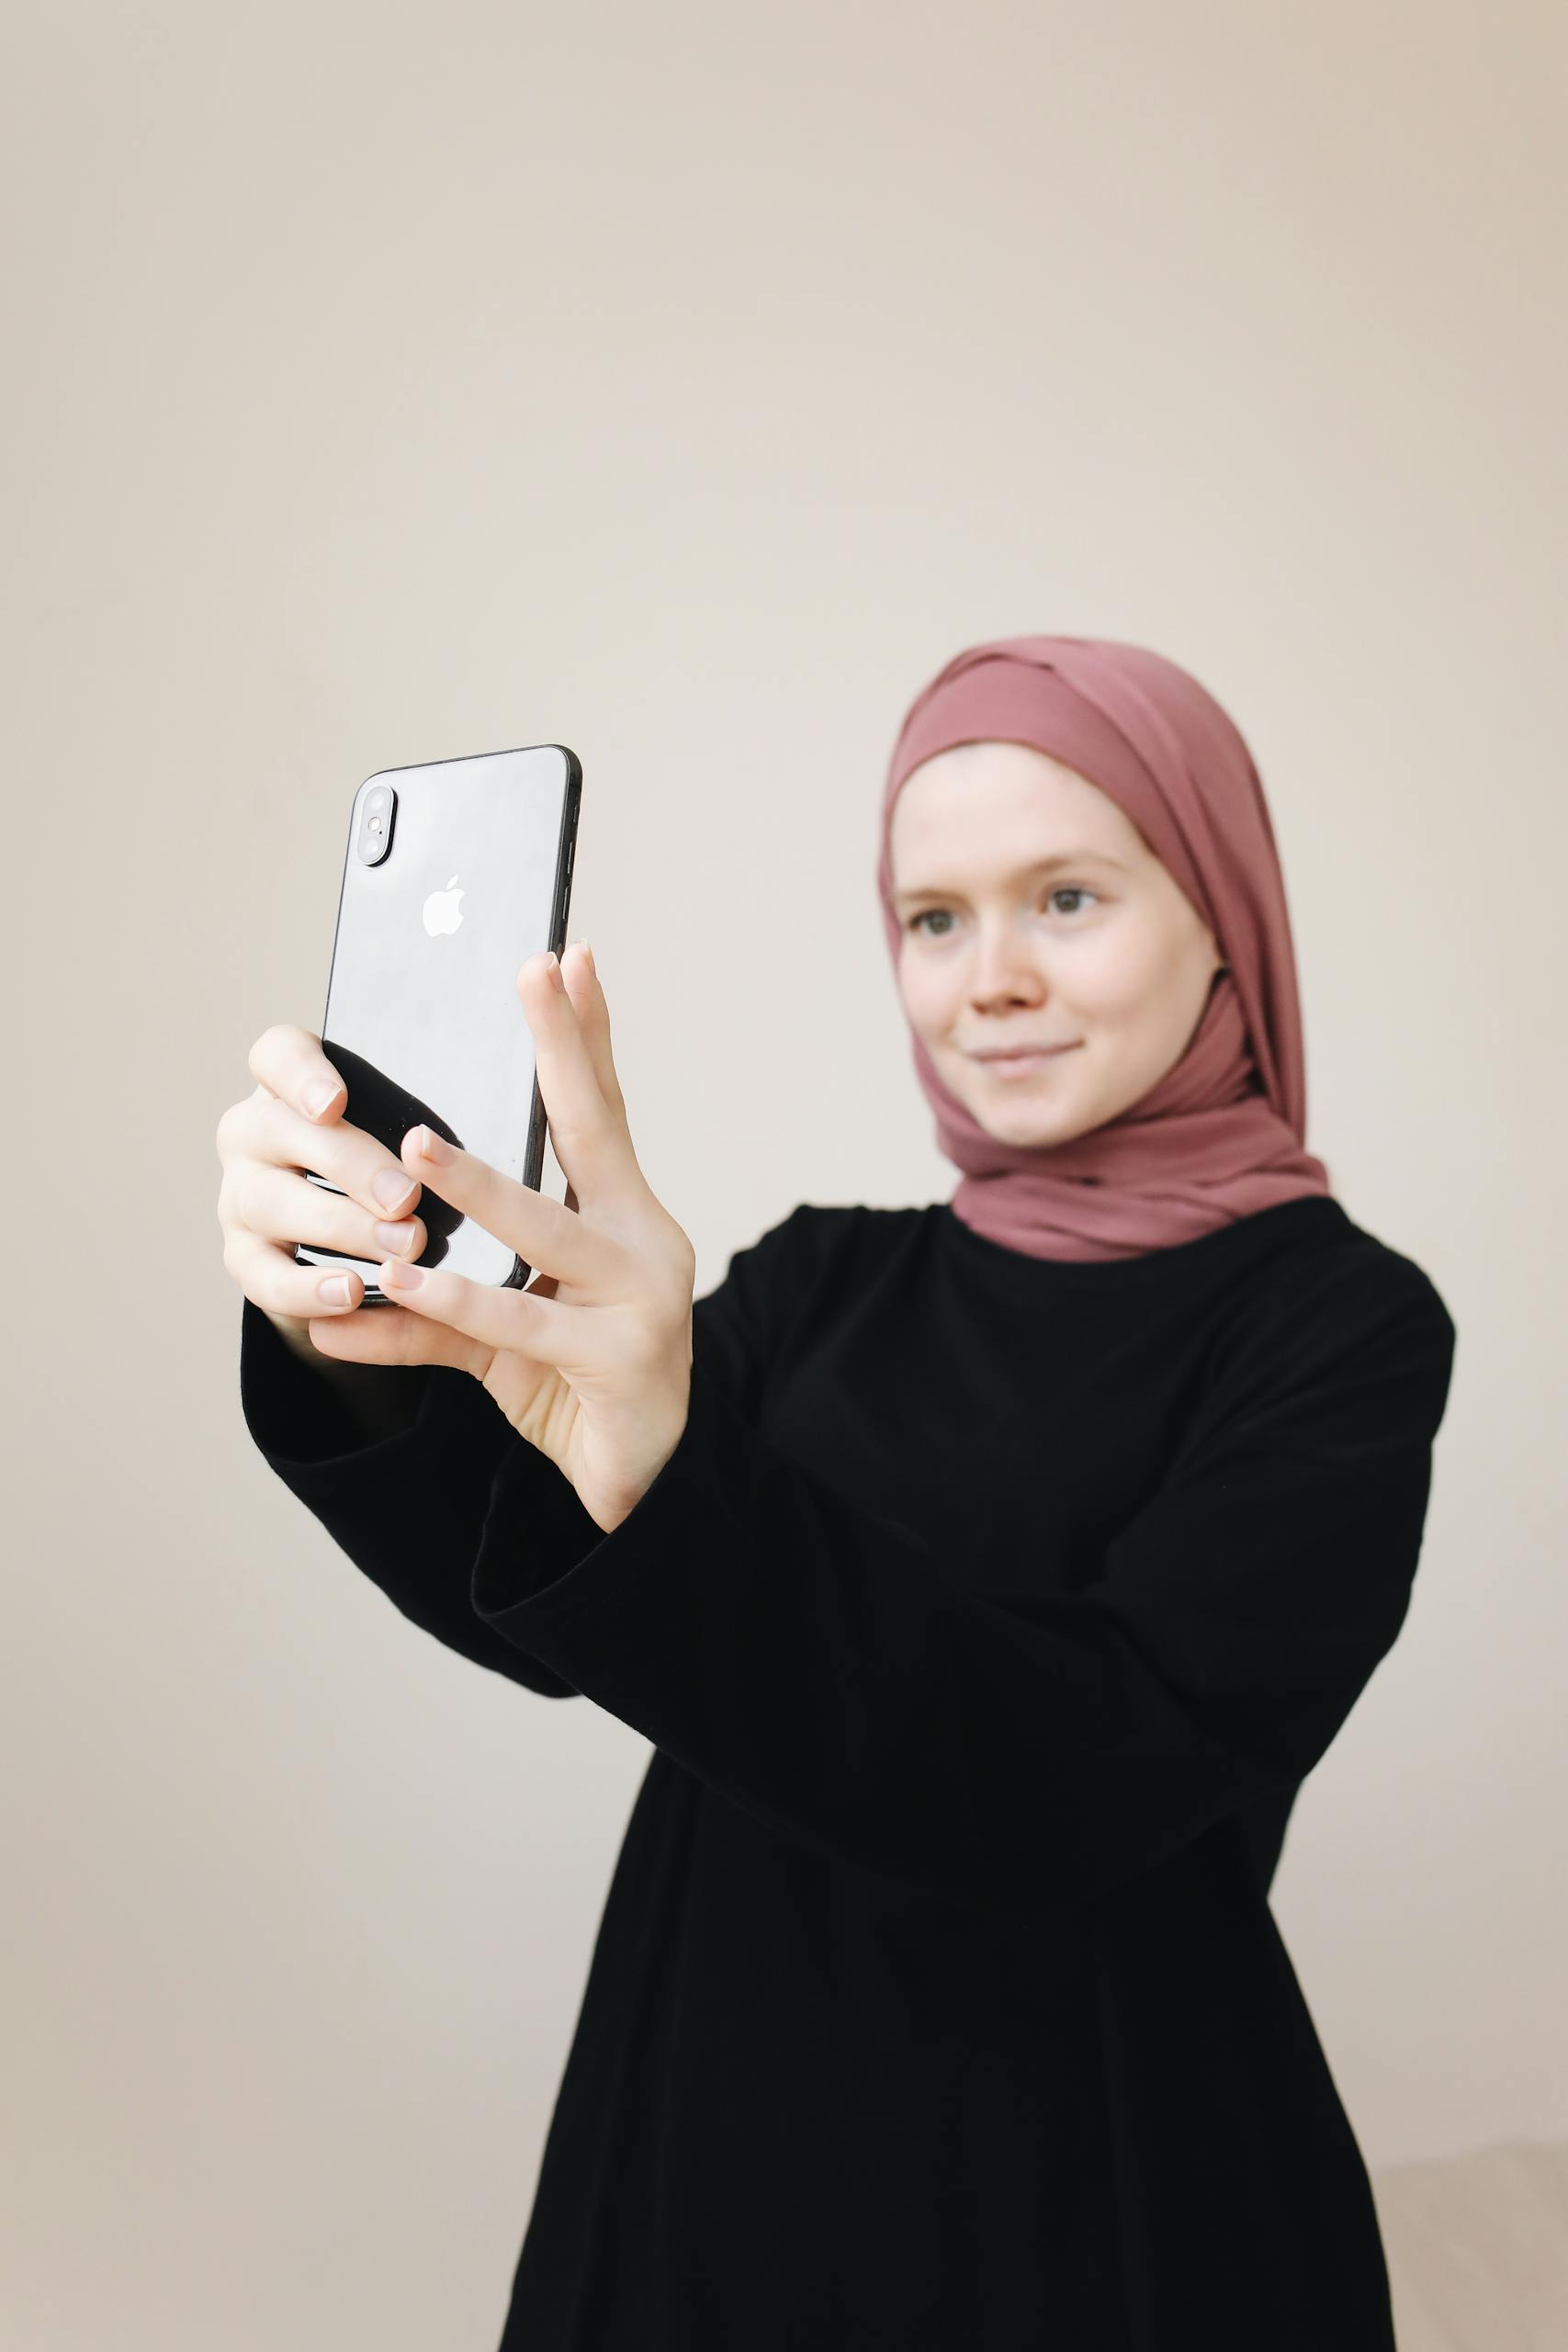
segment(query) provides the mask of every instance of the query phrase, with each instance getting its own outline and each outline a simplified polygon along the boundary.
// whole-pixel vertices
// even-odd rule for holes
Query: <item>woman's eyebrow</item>
[[[1017,869],[1017,878],[1067,866],[1096,863],[1127,872],[1132,871],[1123,862],[1106,853],[1086,849],[1054,854]],[[894,903],[922,897],[948,895],[952,886],[928,885],[911,885],[892,892]]]

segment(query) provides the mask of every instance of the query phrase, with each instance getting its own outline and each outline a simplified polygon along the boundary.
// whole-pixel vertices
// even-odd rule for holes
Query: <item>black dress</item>
[[[1366,2168],[1266,1896],[1294,1795],[1401,1629],[1419,1551],[1456,1329],[1426,1272],[1318,1196],[1286,1203],[1183,1244],[1112,1263],[1040,1261],[974,1234],[947,1207],[802,1206],[732,1260],[723,1283],[696,1305],[690,1418],[675,1453],[610,1536],[468,1375],[442,1367],[388,1374],[421,1400],[412,1430],[369,1443],[247,1302],[241,1369],[247,1425],[273,1468],[405,1615],[478,1663],[551,1698],[583,1693],[653,1743],[604,1911],[518,2264],[502,2352],[1366,2352],[1393,2346],[1386,2272]]]

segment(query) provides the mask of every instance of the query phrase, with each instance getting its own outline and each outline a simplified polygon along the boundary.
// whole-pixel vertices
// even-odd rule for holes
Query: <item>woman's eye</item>
[[[1093,892],[1078,886],[1058,886],[1047,894],[1047,903],[1063,897],[1080,900],[1096,897]],[[906,928],[912,932],[917,932],[934,916],[947,917],[949,910],[938,907],[922,910],[910,919]],[[1076,907],[1066,910],[1070,913],[1078,912]]]

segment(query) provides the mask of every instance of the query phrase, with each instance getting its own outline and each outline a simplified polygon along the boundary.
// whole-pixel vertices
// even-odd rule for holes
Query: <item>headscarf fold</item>
[[[891,899],[890,825],[897,791],[920,762],[962,742],[1005,740],[1032,746],[1066,764],[1117,801],[1213,933],[1225,963],[1185,1054],[1139,1102],[1092,1131],[1056,1146],[1014,1145],[992,1136],[943,1083],[918,1035],[912,1037],[918,1080],[935,1113],[938,1145],[963,1173],[949,1205],[969,1228],[1012,1250],[1043,1258],[1115,1260],[1173,1245],[1290,1199],[1331,1191],[1326,1166],[1305,1150],[1304,1053],[1293,944],[1280,861],[1264,792],[1246,741],[1223,708],[1189,673],[1152,650],[1116,640],[1029,635],[979,644],[956,655],[914,699],[897,736],[883,797],[877,879],[887,943],[897,973],[902,930]]]

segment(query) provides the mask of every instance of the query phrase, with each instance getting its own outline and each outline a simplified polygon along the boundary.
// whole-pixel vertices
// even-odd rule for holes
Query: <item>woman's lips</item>
[[[987,1072],[1000,1078],[1013,1078],[1026,1075],[1073,1048],[1070,1045],[1052,1048],[1037,1049],[1021,1054],[1000,1057],[986,1055],[974,1057]]]

